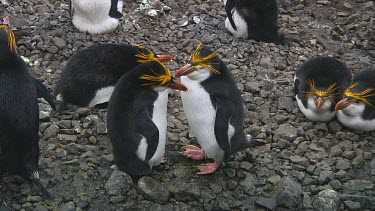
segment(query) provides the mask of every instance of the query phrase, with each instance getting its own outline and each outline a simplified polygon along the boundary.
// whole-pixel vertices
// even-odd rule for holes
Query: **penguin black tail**
[[[31,176],[30,178],[32,182],[38,190],[39,190],[43,197],[44,198],[47,200],[51,200],[53,199],[49,192],[46,189],[41,182],[39,178],[39,174],[38,171],[34,171]]]
[[[268,143],[267,142],[261,141],[257,139],[254,139],[250,136],[252,135],[246,135],[246,141],[244,145],[244,148],[251,148],[264,145]]]
[[[35,78],[33,78],[33,81],[37,91],[38,98],[44,98],[49,104],[52,108],[54,110],[56,110],[56,107],[52,96],[49,91],[42,82]]]

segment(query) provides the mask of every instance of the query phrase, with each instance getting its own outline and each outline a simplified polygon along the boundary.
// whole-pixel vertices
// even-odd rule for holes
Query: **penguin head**
[[[137,44],[134,44],[132,45],[138,48],[138,53],[135,55],[138,63],[144,63],[157,60],[161,62],[166,62],[172,60],[172,56],[163,54],[164,55],[157,55],[152,51],[146,48],[141,45]]]
[[[0,45],[5,45],[9,46],[10,51],[15,52],[17,51],[16,40],[15,36],[13,32],[9,27],[8,25],[9,23],[9,19],[7,16],[5,19],[4,17],[4,21],[1,25],[0,23]]]
[[[316,112],[324,112],[330,110],[332,103],[334,103],[334,91],[339,87],[335,84],[337,83],[330,84],[328,88],[324,89],[325,88],[318,87],[316,86],[316,82],[314,80],[310,80],[307,82],[309,87],[309,91],[306,92],[307,103],[308,107]]]
[[[342,110],[343,113],[348,116],[361,116],[367,106],[368,107],[372,108],[374,107],[375,97],[375,85],[373,85],[373,82],[365,81],[353,81],[353,82],[345,91],[343,95],[343,99],[339,101],[336,105],[335,109],[338,110]]]
[[[153,61],[142,64],[136,67],[136,69],[140,69],[133,72],[137,72],[140,83],[139,85],[143,87],[149,87],[158,92],[163,91],[168,88],[175,89],[183,91],[187,91],[187,90],[186,86],[185,86],[174,79],[169,69],[159,61]]]
[[[203,46],[202,48],[202,44],[199,44],[196,49],[191,55],[190,59],[190,63],[181,68],[176,72],[175,77],[186,76],[193,80],[203,81],[212,75],[221,75],[220,69],[222,62],[217,55],[219,55],[217,51],[214,52],[207,47]]]

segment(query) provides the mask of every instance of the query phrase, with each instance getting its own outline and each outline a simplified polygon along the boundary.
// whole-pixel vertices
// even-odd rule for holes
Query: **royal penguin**
[[[277,0],[222,0],[225,6],[225,10],[227,15],[225,22],[225,26],[227,30],[237,38],[244,38],[253,39],[257,41],[272,42],[276,42],[280,41],[278,33],[278,9]]]
[[[5,24],[0,24],[0,175],[18,175],[31,182],[36,186],[45,198],[51,199],[51,195],[47,191],[40,181],[38,170],[38,164],[40,153],[38,139],[39,123],[38,92],[35,84],[35,80],[30,74],[27,65],[20,56],[17,55],[16,50],[17,50],[15,37],[11,29]]]
[[[73,25],[81,32],[87,32],[91,34],[100,34],[109,32],[114,30],[119,24],[119,20],[122,16],[123,0],[69,0],[69,10]]]
[[[117,83],[109,102],[107,115],[108,123],[108,134],[112,143],[114,159],[118,169],[123,171],[136,178],[141,176],[150,174],[153,166],[159,165],[163,158],[165,150],[167,123],[167,105],[168,97],[167,88],[176,89],[186,91],[186,87],[180,83],[174,80],[171,73],[168,68],[158,61],[152,61],[136,66],[133,70],[123,75]]]
[[[206,157],[214,160],[214,162],[202,164],[197,167],[200,171],[196,174],[210,174],[216,171],[223,161],[227,159],[233,154],[240,150],[264,144],[263,142],[253,139],[245,135],[243,125],[243,105],[241,97],[234,78],[226,66],[218,56],[218,51],[214,52],[208,48],[199,44],[196,49],[191,55],[190,63],[181,68],[176,72],[175,77],[181,77],[181,82],[187,87],[188,91],[181,93],[183,107],[191,130],[197,139],[202,148],[192,145],[187,145],[182,148],[182,155],[197,160],[201,160]]]
[[[163,62],[169,61],[173,58],[168,55],[157,55],[150,50],[140,45],[114,44],[102,44],[78,52],[71,57],[61,75],[56,87],[55,94],[57,102],[57,111],[63,109],[66,103],[70,103],[80,106],[84,106],[105,108],[116,83],[123,74],[129,71],[138,65],[149,61],[156,60]]]
[[[355,130],[368,132],[375,130],[375,110],[374,106],[375,102],[375,67],[371,67],[361,71],[355,75],[351,84],[345,91],[343,95],[343,99],[336,104],[337,116],[340,123],[347,127]]]
[[[315,122],[327,122],[332,120],[336,114],[335,107],[336,103],[340,100],[340,96],[344,93],[345,89],[349,86],[352,78],[351,72],[345,64],[337,59],[325,56],[319,56],[310,59],[302,64],[301,66],[296,69],[294,81],[294,88],[295,98],[301,111],[305,116],[308,119]]]

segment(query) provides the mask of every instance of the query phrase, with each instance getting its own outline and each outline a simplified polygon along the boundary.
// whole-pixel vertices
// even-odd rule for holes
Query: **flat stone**
[[[143,177],[139,179],[138,184],[139,189],[141,193],[145,198],[156,203],[161,204],[165,204],[169,201],[170,194],[167,188],[162,184],[155,180],[151,177]]]
[[[320,185],[326,184],[327,183],[333,180],[334,180],[334,173],[331,171],[321,171],[319,175],[318,181]]]
[[[279,186],[276,188],[273,195],[276,200],[279,207],[294,208],[299,206],[301,200],[302,190],[302,186],[291,177],[287,176],[282,179]]]
[[[279,137],[286,140],[291,141],[295,140],[297,137],[297,128],[294,127],[290,125],[281,125],[276,129],[275,134],[281,136]]]
[[[369,190],[373,188],[374,187],[374,183],[372,181],[364,180],[351,180],[343,184],[343,190],[347,192],[351,192],[356,193],[360,191]]]
[[[75,211],[75,206],[74,202],[66,202],[68,203],[63,204],[60,209],[60,211]]]
[[[56,125],[51,125],[51,126],[47,128],[44,132],[45,139],[46,138],[50,138],[56,136],[59,131],[59,127]]]
[[[259,207],[266,208],[267,210],[276,211],[277,209],[277,207],[276,200],[272,198],[270,198],[260,197],[256,199],[255,204],[261,206]]]
[[[105,185],[105,188],[109,195],[122,195],[126,193],[130,188],[133,184],[133,182],[130,176],[124,172],[123,171],[115,170],[114,170],[111,175],[109,179],[107,181]]]
[[[309,160],[307,158],[299,156],[300,155],[295,155],[293,156],[292,156],[289,158],[292,162],[302,166],[307,167],[309,164]]]
[[[335,146],[331,147],[329,154],[330,157],[339,157],[341,156],[343,152],[341,148],[337,145],[333,145]]]
[[[341,124],[336,121],[332,121],[328,123],[328,128],[330,132],[334,133],[338,132],[342,130],[342,128]]]
[[[342,159],[338,159],[336,164],[336,168],[339,170],[345,170],[349,169],[351,165],[350,162],[346,161],[348,160]]]
[[[356,202],[348,200],[349,201],[344,201],[344,204],[347,209],[351,211],[361,210],[361,204],[358,202]]]
[[[201,195],[201,190],[198,184],[193,183],[189,183],[179,182],[178,183],[174,182],[173,183],[169,183],[167,187],[172,196],[178,201],[188,202],[191,201],[196,201],[200,199]]]
[[[294,108],[294,103],[291,97],[282,97],[278,98],[278,108],[281,109],[285,110],[289,112],[292,112],[293,111],[295,107]]]
[[[351,201],[358,202],[360,203],[363,210],[372,210],[375,206],[375,197],[371,196],[354,195],[346,194],[341,194],[340,197],[341,200],[344,201]]]

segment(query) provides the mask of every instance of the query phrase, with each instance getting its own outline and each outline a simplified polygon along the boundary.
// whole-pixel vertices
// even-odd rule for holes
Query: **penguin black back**
[[[16,45],[13,33],[7,26],[0,25],[0,147],[1,151],[0,158],[0,173],[16,174],[21,176],[27,180],[33,182],[39,189],[45,197],[50,198],[48,193],[40,183],[38,171],[37,172],[39,157],[38,132],[39,124],[39,111],[37,99],[37,91],[33,79],[30,74],[26,64],[16,53]]]
[[[123,44],[102,44],[78,52],[70,58],[66,67],[62,73],[55,92],[55,95],[61,94],[63,99],[64,104],[69,103],[75,104],[81,106],[87,106],[95,96],[97,90],[107,87],[114,86],[121,76],[129,71],[137,65],[153,59],[159,59],[152,51],[140,46],[127,45]]]

